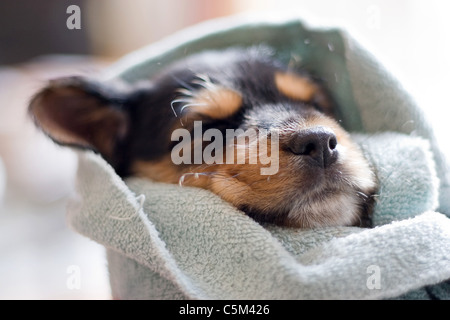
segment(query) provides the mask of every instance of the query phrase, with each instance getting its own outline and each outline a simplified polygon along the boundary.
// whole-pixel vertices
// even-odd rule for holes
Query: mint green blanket
[[[421,110],[388,72],[347,34],[340,30],[315,30],[306,28],[299,20],[270,21],[265,17],[248,22],[240,17],[218,20],[197,26],[129,55],[117,63],[105,76],[106,81],[119,77],[131,82],[150,76],[172,61],[201,50],[261,44],[275,48],[281,60],[302,65],[324,78],[339,106],[342,123],[354,136],[375,168],[381,184],[374,216],[375,229],[345,227],[302,230],[260,225],[206,190],[163,184],[135,178],[122,181],[102,158],[89,152],[80,152],[77,187],[78,195],[69,203],[68,222],[76,231],[106,246],[113,297],[121,299],[423,299],[435,298],[450,299],[450,206],[448,168],[434,137],[432,127],[425,119]]]

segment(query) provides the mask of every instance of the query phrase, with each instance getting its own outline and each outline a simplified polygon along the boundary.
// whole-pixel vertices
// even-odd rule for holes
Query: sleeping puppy
[[[156,181],[203,188],[212,191],[259,222],[303,228],[344,225],[368,226],[377,186],[375,175],[359,148],[333,117],[335,110],[334,104],[322,85],[304,71],[294,71],[275,60],[267,50],[234,48],[222,51],[211,51],[195,54],[165,68],[158,75],[137,84],[125,86],[112,83],[100,83],[86,78],[72,77],[53,80],[32,98],[29,109],[37,125],[58,144],[94,150],[106,159],[121,177],[142,176]]]

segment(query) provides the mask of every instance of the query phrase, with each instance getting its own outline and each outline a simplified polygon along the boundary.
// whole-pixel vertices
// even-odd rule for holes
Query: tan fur
[[[329,226],[355,223],[359,217],[356,204],[358,195],[351,189],[337,185],[335,189],[328,189],[327,180],[320,181],[319,177],[312,177],[310,173],[299,169],[299,157],[289,152],[280,150],[279,155],[279,172],[270,176],[264,176],[260,174],[261,164],[223,164],[174,166],[169,156],[157,162],[137,161],[133,167],[135,172],[153,180],[203,188],[211,191],[237,207],[248,205],[264,214],[270,214],[274,209],[285,207],[287,198],[293,204],[283,224],[293,227],[304,227]],[[298,123],[298,127],[280,132],[280,144],[283,143],[283,137],[292,134],[291,130],[299,130],[322,126],[329,128],[336,134],[340,156],[339,161],[339,170],[343,178],[365,191],[375,186],[374,178],[367,162],[349,136],[334,120],[326,116],[318,114]],[[245,146],[235,146],[235,163],[238,163],[238,149]],[[248,148],[249,152],[259,152],[254,148]],[[310,201],[317,196],[320,200]],[[258,143],[254,139],[251,143]]]
[[[288,97],[295,100],[306,101],[311,101],[318,89],[317,85],[313,83],[307,78],[300,77],[291,73],[275,72],[275,83],[279,91]]]
[[[210,117],[214,119],[223,119],[228,117],[234,114],[240,107],[242,103],[242,98],[237,92],[230,89],[225,88],[221,87],[217,87],[211,90],[204,89],[196,94],[193,101],[194,105],[192,108],[191,112],[199,113]]]
[[[286,96],[294,100],[297,100],[305,102],[314,102],[320,106],[327,115],[332,115],[332,104],[328,97],[319,85],[308,78],[299,76],[300,75],[287,72],[276,72],[274,78],[277,89]]]
[[[178,101],[185,102],[183,108],[187,108],[188,115],[197,114],[209,117],[213,119],[223,119],[229,117],[239,110],[242,104],[242,96],[235,90],[216,84],[212,83],[208,77],[198,75],[199,79],[193,83],[201,85],[201,89],[193,92],[183,88],[177,91],[184,95],[176,100]]]
[[[131,170],[135,176],[137,176],[149,178],[155,181],[161,182],[174,183],[178,183],[180,176],[180,172],[178,168],[172,162],[169,155],[158,161],[149,161],[139,160],[134,162]]]

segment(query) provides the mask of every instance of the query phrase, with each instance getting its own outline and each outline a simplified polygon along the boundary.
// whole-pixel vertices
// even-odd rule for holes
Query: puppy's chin
[[[315,175],[314,183],[310,183],[302,188],[289,199],[285,199],[286,202],[291,204],[285,217],[281,224],[292,227],[307,228],[338,226],[350,226],[371,227],[370,217],[374,203],[374,195],[376,191],[376,185],[373,173],[366,162],[361,158],[357,164],[353,163],[351,165],[339,163],[333,169],[326,173]]]
[[[284,224],[291,227],[306,228],[326,227],[335,226],[341,226],[360,225],[360,220],[364,213],[364,199],[359,198],[356,192],[346,191],[340,191],[326,190],[321,197],[304,197],[294,201],[291,209],[287,215]]]

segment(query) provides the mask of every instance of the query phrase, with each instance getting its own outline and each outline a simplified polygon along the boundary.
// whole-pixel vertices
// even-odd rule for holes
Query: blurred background
[[[0,299],[110,299],[109,283],[105,255],[101,246],[69,229],[65,222],[65,204],[73,189],[75,172],[77,164],[73,152],[56,146],[35,129],[26,115],[27,104],[32,94],[50,78],[71,74],[98,74],[122,56],[188,26],[210,19],[241,13],[264,13],[272,16],[286,12],[307,18],[314,24],[345,28],[378,58],[400,81],[423,108],[435,128],[443,150],[450,155],[449,130],[450,101],[447,96],[450,74],[450,1],[440,0],[226,0],[221,1],[201,0],[110,0],[106,1],[56,0],[1,0],[0,5]],[[67,10],[70,5],[76,5],[80,10],[79,25],[70,18],[76,12]]]

